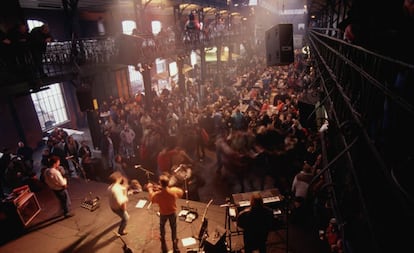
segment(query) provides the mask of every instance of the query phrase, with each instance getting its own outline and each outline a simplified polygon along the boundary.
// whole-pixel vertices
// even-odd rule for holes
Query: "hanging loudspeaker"
[[[77,97],[79,106],[81,111],[84,112],[84,111],[93,110],[94,108],[92,94],[92,92],[90,88],[78,88],[76,92]]]
[[[266,59],[267,66],[272,66],[287,65],[294,62],[294,57],[293,34],[293,24],[279,24],[274,26],[265,32]]]

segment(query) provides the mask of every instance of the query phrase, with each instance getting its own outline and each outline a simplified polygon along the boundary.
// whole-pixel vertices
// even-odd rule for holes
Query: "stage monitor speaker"
[[[18,214],[22,223],[25,227],[40,213],[40,206],[35,194],[31,192],[32,193],[28,193],[21,199],[20,203],[16,204]]]
[[[79,88],[76,90],[76,94],[78,101],[78,102],[80,109],[82,112],[90,110],[94,110],[93,100],[92,96],[92,92],[91,89],[87,88]]]
[[[293,24],[279,24],[274,26],[265,32],[266,60],[267,66],[277,66],[286,65],[290,64],[294,62],[294,56],[293,33]]]
[[[25,185],[18,188],[13,189],[13,193],[18,196],[13,199],[13,203],[16,209],[15,210],[17,215],[20,220],[23,227],[27,227],[32,220],[39,214],[41,209],[38,201],[36,196],[30,189],[28,185]]]
[[[205,243],[204,248],[205,253],[223,253],[227,252],[226,243],[226,229],[220,226],[215,226],[217,227],[213,230],[215,231],[210,231]]]

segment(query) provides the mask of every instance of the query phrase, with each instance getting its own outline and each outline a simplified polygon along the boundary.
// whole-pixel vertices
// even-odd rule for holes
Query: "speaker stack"
[[[294,62],[294,56],[293,33],[293,24],[279,24],[274,26],[265,32],[266,61],[267,66],[279,66],[286,65],[290,64]]]
[[[139,63],[140,59],[139,59],[142,54],[140,48],[141,50],[142,39],[139,38],[135,36],[128,35],[122,34],[117,39],[117,43],[119,51],[118,52],[117,62],[123,64],[125,64],[135,66]]]

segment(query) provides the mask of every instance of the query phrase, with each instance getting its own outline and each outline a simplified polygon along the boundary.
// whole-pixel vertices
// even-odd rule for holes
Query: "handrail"
[[[414,66],[379,54],[362,47],[349,43],[338,37],[335,31],[319,28],[308,30],[307,42],[310,49],[310,61],[314,69],[314,79],[318,81],[322,95],[321,101],[327,110],[329,125],[329,133],[324,135],[327,139],[326,157],[323,172],[329,172],[328,184],[333,186],[328,189],[338,198],[332,198],[334,213],[339,216],[339,224],[345,224],[343,230],[349,229],[345,225],[354,219],[369,236],[366,243],[372,252],[381,252],[387,242],[381,239],[384,235],[376,227],[380,224],[388,229],[398,222],[386,222],[378,220],[378,213],[394,217],[409,217],[413,210],[414,203],[403,177],[410,168],[403,163],[413,155],[412,149],[408,150],[404,147],[412,145],[413,135],[409,131],[408,125],[414,120],[414,110],[413,101],[393,83],[401,74],[414,73]],[[387,213],[382,210],[384,203],[378,201],[378,195],[384,196],[393,208],[391,212]],[[353,199],[357,205],[351,207],[343,204],[344,200]],[[349,217],[349,210],[353,207],[359,216]],[[358,245],[352,245],[353,250],[358,251]],[[370,187],[376,187],[374,193]],[[402,174],[396,175],[396,170]],[[407,132],[406,136],[400,132]],[[392,241],[396,244],[401,242]]]
[[[30,89],[38,89],[42,86],[49,84],[56,79],[70,80],[81,73],[80,68],[85,65],[97,67],[101,66],[122,65],[134,65],[140,63],[152,63],[157,57],[168,58],[173,58],[188,54],[191,50],[219,45],[237,41],[242,42],[245,38],[244,34],[249,31],[240,29],[242,30],[226,30],[219,33],[214,32],[207,34],[199,30],[193,31],[184,31],[180,33],[178,41],[175,37],[170,34],[162,34],[158,36],[149,35],[135,36],[121,34],[116,36],[108,37],[84,38],[71,41],[62,41],[48,42],[46,52],[43,57],[43,67],[44,73],[38,73],[38,69],[35,65],[30,50],[24,52],[24,62],[15,60],[11,63],[3,64],[1,57],[0,60],[0,85],[6,91],[3,95],[25,92]],[[129,59],[125,59],[122,49],[127,53]],[[26,83],[19,86],[18,83]]]

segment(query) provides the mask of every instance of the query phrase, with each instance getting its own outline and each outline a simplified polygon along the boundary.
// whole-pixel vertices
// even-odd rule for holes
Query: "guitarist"
[[[170,225],[171,231],[171,236],[173,244],[173,252],[178,253],[179,251],[178,247],[177,230],[177,213],[176,215],[177,207],[176,200],[182,197],[184,193],[182,189],[174,186],[169,187],[169,177],[165,175],[161,175],[159,178],[159,182],[161,189],[157,191],[152,183],[147,183],[147,188],[149,193],[149,197],[153,204],[159,204],[160,220],[160,232],[161,248],[163,253],[167,253],[168,251],[165,239],[165,233],[166,235],[165,225],[168,220]]]
[[[125,235],[128,233],[125,229],[127,226],[129,218],[129,214],[127,210],[128,199],[127,190],[128,188],[127,183],[127,179],[118,171],[114,171],[109,177],[110,185],[108,188],[109,202],[111,210],[120,217],[121,220],[119,224],[118,235]]]

